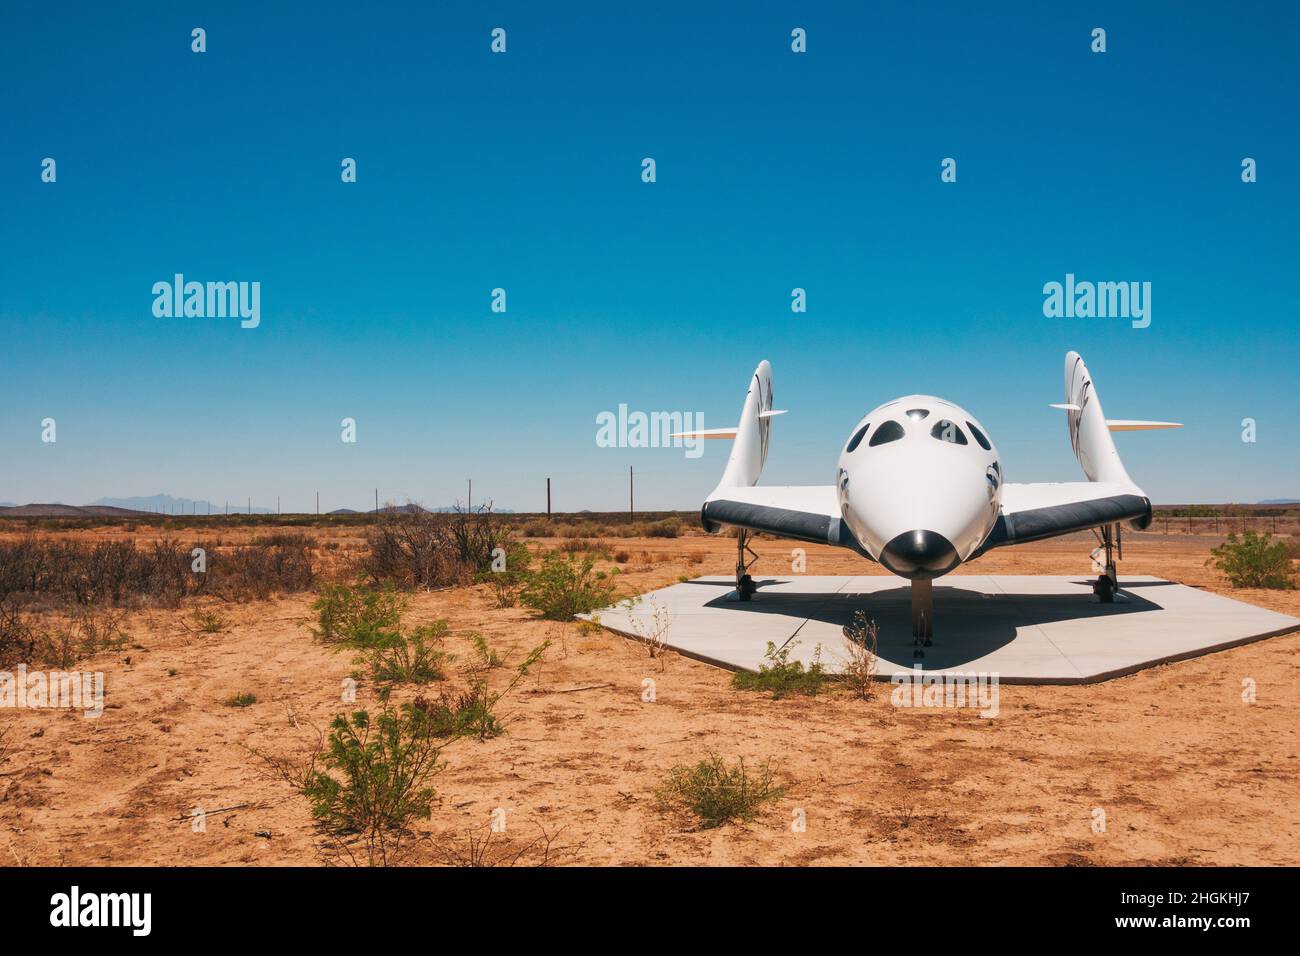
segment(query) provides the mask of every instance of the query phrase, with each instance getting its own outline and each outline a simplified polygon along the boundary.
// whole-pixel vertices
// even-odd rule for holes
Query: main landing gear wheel
[[[1116,559],[1116,551],[1122,560],[1122,539],[1119,525],[1106,525],[1101,528],[1099,533],[1094,529],[1102,547],[1096,550],[1104,550],[1104,571],[1093,584],[1093,590],[1100,603],[1114,603],[1118,591]],[[1094,551],[1094,562],[1097,551]]]
[[[750,601],[757,590],[757,586],[748,570],[758,561],[758,555],[748,546],[747,539],[748,532],[743,528],[738,530],[738,545],[736,571],[736,592],[738,601]]]

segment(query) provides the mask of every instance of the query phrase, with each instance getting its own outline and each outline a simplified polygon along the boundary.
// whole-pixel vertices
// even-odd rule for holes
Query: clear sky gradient
[[[597,413],[619,408],[703,413],[705,428],[734,424],[754,364],[770,359],[780,409],[764,483],[830,484],[840,446],[865,410],[903,393],[930,392],[964,405],[989,427],[1011,481],[1079,480],[1059,403],[1065,351],[1084,354],[1109,417],[1183,420],[1185,430],[1117,436],[1128,469],[1158,503],[1300,497],[1300,402],[1295,384],[1300,203],[1300,17],[1294,4],[971,3],[591,4],[36,4],[6,0],[0,21],[0,500],[75,502],[156,492],[300,510],[370,507],[375,486],[384,500],[445,504],[474,491],[516,511],[543,509],[548,475],[560,510],[625,508],[628,465],[636,466],[639,508],[695,508],[719,477],[729,443],[713,441],[697,460],[676,449],[597,448]],[[261,327],[247,331],[232,319],[154,318],[151,286],[179,271],[191,279],[261,282]],[[1084,280],[1152,282],[1152,322],[1044,318],[1042,286],[1070,272]],[[358,183],[340,182],[341,158],[357,159]],[[790,312],[791,288],[807,289],[808,313]],[[490,30],[507,29],[507,53],[490,53]],[[1258,183],[1241,182],[1242,157],[1258,160]],[[807,29],[808,53],[790,52],[792,28]],[[508,313],[490,312],[492,288],[507,289]],[[342,418],[357,419],[358,443],[340,442]],[[1090,52],[1090,30],[1107,29],[1107,53]],[[940,182],[942,158],[957,159],[957,183]],[[207,29],[207,53],[190,52],[194,26]],[[39,180],[45,156],[57,159],[57,183]],[[57,419],[57,444],[40,442],[45,417]],[[658,182],[641,182],[642,158],[656,159]],[[1257,419],[1258,442],[1240,440],[1245,417]]]

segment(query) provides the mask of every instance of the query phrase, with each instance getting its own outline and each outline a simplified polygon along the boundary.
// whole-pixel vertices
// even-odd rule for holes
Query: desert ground
[[[546,840],[551,864],[622,865],[1300,864],[1300,634],[1291,634],[1092,686],[1002,686],[999,716],[984,720],[976,711],[895,709],[886,684],[867,702],[839,688],[815,697],[782,698],[732,689],[727,671],[677,656],[652,659],[645,646],[581,624],[540,621],[526,607],[498,607],[486,585],[414,593],[406,619],[415,624],[448,621],[448,650],[468,656],[473,631],[513,658],[549,639],[543,661],[503,703],[507,733],[486,741],[460,739],[445,748],[432,818],[417,823],[406,863],[438,864],[464,856],[500,807],[508,823],[485,862],[538,862]],[[342,862],[323,840],[305,799],[251,751],[291,760],[307,752],[337,712],[353,659],[312,639],[311,592],[219,608],[229,625],[221,634],[195,633],[192,602],[175,609],[139,608],[127,617],[128,646],[77,665],[106,673],[106,710],[98,720],[54,710],[0,710],[9,755],[0,766],[0,858],[6,865],[312,865]],[[662,805],[655,795],[670,768],[708,754],[769,763],[788,790],[749,821],[705,830]],[[639,593],[688,577],[732,573],[736,540],[691,533],[675,538],[610,539],[622,592]],[[1214,536],[1127,534],[1121,573],[1155,575],[1298,616],[1300,591],[1234,590],[1206,563]],[[989,554],[958,573],[1088,574],[1092,536],[1074,536]],[[808,546],[808,574],[881,573],[848,551]],[[361,529],[313,531],[335,560],[364,548]],[[788,571],[791,543],[759,539],[759,573]],[[110,526],[68,533],[148,541],[149,530]],[[362,682],[355,707],[375,706],[374,687]],[[187,541],[247,532],[182,531]],[[238,709],[222,703],[243,692],[258,702]],[[655,680],[656,701],[642,702],[642,681]],[[194,832],[191,811],[206,811],[206,830]],[[1243,702],[1244,678],[1255,680],[1257,699]],[[1097,808],[1105,812],[1105,832],[1093,832]],[[791,830],[797,810],[806,816],[806,830]],[[531,547],[554,547],[560,541],[540,538]]]

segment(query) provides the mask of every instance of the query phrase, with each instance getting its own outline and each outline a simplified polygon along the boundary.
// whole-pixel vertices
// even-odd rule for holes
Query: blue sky
[[[463,496],[465,479],[504,508],[541,509],[548,475],[560,510],[624,508],[628,465],[637,467],[639,507],[695,508],[720,475],[728,444],[713,441],[699,460],[676,449],[597,448],[596,415],[626,402],[632,409],[702,412],[706,428],[733,424],[755,363],[770,359],[779,408],[765,483],[830,484],[839,448],[863,412],[902,393],[931,392],[964,405],[988,426],[1012,481],[1079,479],[1059,412],[1064,352],[1082,352],[1110,417],[1184,420],[1182,431],[1117,436],[1128,469],[1158,502],[1300,498],[1300,402],[1296,388],[1300,122],[1300,21],[1293,4],[743,4],[408,4],[34,4],[9,0],[0,21],[0,501],[74,501],[157,492],[299,509],[370,506],[372,496],[442,505]],[[1152,282],[1152,322],[1044,318],[1042,285],[1070,272],[1082,279]],[[151,286],[179,271],[191,279],[260,281],[262,322],[153,317]],[[341,158],[357,158],[358,182],[340,183]],[[807,29],[808,53],[790,52],[791,28]],[[807,289],[808,313],[790,312],[791,288]],[[508,313],[489,311],[492,288],[507,289]],[[357,444],[339,441],[342,418],[357,419]],[[957,159],[957,183],[940,183],[942,158]],[[507,29],[507,53],[492,55],[489,32]],[[1245,156],[1258,160],[1258,183],[1240,182]],[[207,29],[207,53],[190,52],[194,26]],[[1107,29],[1107,53],[1089,51],[1095,26]],[[57,183],[39,181],[45,156],[57,159]],[[40,442],[43,418],[58,421],[58,442]],[[1240,441],[1244,417],[1258,420],[1258,442]],[[640,182],[645,156],[657,160],[657,183]]]

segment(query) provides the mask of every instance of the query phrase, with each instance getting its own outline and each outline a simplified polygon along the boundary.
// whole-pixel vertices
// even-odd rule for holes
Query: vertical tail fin
[[[1133,484],[1119,457],[1091,377],[1080,355],[1071,350],[1065,357],[1064,375],[1069,434],[1074,453],[1089,481]]]
[[[751,377],[747,395],[741,412],[731,453],[718,487],[747,487],[755,485],[766,461],[770,445],[771,417],[780,412],[773,412],[773,397],[770,362],[762,360]]]

